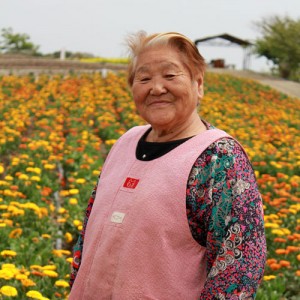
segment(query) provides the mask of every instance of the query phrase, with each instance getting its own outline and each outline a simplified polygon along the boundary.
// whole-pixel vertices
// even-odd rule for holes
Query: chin
[[[167,124],[173,121],[174,119],[176,122],[176,118],[171,112],[170,114],[170,110],[156,110],[155,112],[151,112],[151,114],[147,114],[145,117],[145,119],[148,123],[153,124],[151,123],[163,124]]]
[[[168,126],[171,122],[172,124],[172,119],[168,119],[163,117],[161,118],[155,117],[157,118],[150,118],[147,120],[146,121],[153,127],[154,127],[163,126],[161,127]]]

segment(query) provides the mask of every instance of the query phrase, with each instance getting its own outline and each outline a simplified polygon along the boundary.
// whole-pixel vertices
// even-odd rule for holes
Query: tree
[[[274,17],[265,18],[260,21],[255,23],[256,26],[263,36],[257,39],[255,45],[255,52],[260,56],[264,56],[268,59],[271,60],[278,69],[280,76],[287,79],[300,79],[300,19],[294,20],[287,16],[286,17],[272,16]]]
[[[1,31],[0,50],[5,52],[6,53],[18,53],[23,52],[21,53],[37,54],[37,49],[38,51],[39,46],[33,44],[30,40],[30,39],[29,35],[22,33],[14,33],[12,28],[3,28]]]

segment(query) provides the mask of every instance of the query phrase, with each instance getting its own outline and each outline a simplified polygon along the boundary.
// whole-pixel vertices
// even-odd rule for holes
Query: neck
[[[183,124],[177,124],[176,126],[169,129],[161,128],[156,128],[152,127],[152,130],[151,130],[146,138],[146,141],[151,142],[165,142],[175,140],[177,140],[189,137],[196,135],[206,130],[206,127],[203,123],[197,113],[197,116],[192,118]]]

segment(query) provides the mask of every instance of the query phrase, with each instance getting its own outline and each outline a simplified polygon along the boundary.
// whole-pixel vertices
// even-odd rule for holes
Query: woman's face
[[[191,76],[189,71],[183,62],[182,54],[173,48],[166,46],[160,46],[148,49],[141,53],[137,58],[135,75],[133,81],[132,90],[133,96],[137,109],[141,116],[152,126],[154,130],[164,130],[169,131],[185,125],[192,117],[195,113],[198,101],[202,96],[202,77],[197,78],[192,80]]]

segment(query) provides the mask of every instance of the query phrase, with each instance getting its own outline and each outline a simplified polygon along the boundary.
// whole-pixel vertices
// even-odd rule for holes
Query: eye
[[[144,77],[140,79],[140,82],[144,83],[148,82],[151,78],[149,77]]]
[[[167,79],[171,79],[175,78],[176,75],[174,74],[169,73],[171,74],[166,74],[164,77]]]

